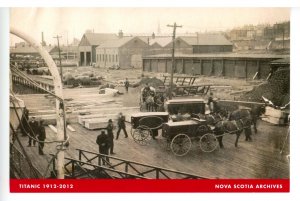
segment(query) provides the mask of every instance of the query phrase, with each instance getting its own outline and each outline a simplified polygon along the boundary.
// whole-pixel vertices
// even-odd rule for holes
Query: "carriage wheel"
[[[218,144],[217,139],[214,134],[208,133],[204,135],[200,138],[200,147],[203,152],[210,152],[214,151],[217,147]]]
[[[151,138],[151,134],[152,134],[151,130],[144,126],[139,126],[138,128],[133,130],[132,135],[133,138],[135,142],[139,143],[141,145],[145,145],[149,144],[149,142]]]
[[[179,156],[183,156],[187,154],[191,148],[192,143],[190,137],[185,134],[178,134],[172,139],[170,147],[171,147],[171,151],[176,155]]]

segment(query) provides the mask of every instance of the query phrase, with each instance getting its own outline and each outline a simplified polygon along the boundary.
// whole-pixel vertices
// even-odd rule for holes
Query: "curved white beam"
[[[19,37],[26,41],[27,43],[31,44],[31,46],[37,50],[45,61],[53,77],[54,87],[54,92],[62,101],[63,99],[62,84],[58,69],[55,63],[49,53],[34,39],[30,36],[16,29],[17,28],[10,27],[10,33]],[[56,109],[57,131],[57,138],[60,142],[64,140],[64,116],[63,118],[64,112],[60,108],[60,100],[56,99]],[[59,151],[57,157],[57,178],[59,179],[63,179],[64,177],[64,171],[63,167],[64,163],[64,151],[62,150],[57,150]]]

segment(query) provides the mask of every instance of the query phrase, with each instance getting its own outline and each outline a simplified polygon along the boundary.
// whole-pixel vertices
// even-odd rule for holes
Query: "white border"
[[[300,189],[300,168],[298,156],[299,156],[300,134],[296,131],[300,130],[300,124],[296,116],[299,111],[300,96],[297,88],[299,84],[300,67],[299,63],[300,55],[300,25],[299,27],[300,12],[300,8],[293,8],[291,14],[291,36],[292,40],[291,47],[291,122],[291,179],[291,193],[220,193],[166,194],[102,194],[98,193],[92,194],[55,194],[51,193],[41,194],[9,194],[8,144],[8,124],[9,120],[8,101],[8,89],[9,85],[8,76],[8,58],[9,36],[8,32],[9,14],[8,9],[0,9],[0,28],[1,32],[0,37],[0,53],[1,57],[0,62],[0,94],[0,125],[1,130],[0,149],[1,158],[0,167],[1,172],[0,179],[0,201],[11,200],[17,201],[32,200],[75,200],[113,200],[118,199],[129,200],[154,200],[158,199],[163,200],[218,200],[255,200],[270,200],[274,201],[293,200],[300,200],[299,187]],[[287,1],[283,0],[253,0],[248,3],[243,0],[217,0],[215,1],[211,0],[203,2],[188,0],[154,0],[150,1],[132,0],[98,2],[97,0],[83,1],[67,1],[63,3],[59,0],[52,0],[47,2],[38,0],[34,0],[27,2],[21,1],[24,6],[80,6],[88,7],[92,6],[137,7],[145,6],[156,7],[195,7],[199,6],[204,7],[214,6],[223,7],[294,7],[300,7],[300,1],[296,0]],[[21,6],[20,1],[14,0],[7,0],[1,5],[10,6]]]
[[[94,0],[78,1],[64,0],[66,1],[58,0],[45,1],[37,0],[2,0],[1,4],[2,6],[11,7],[48,7],[93,7],[97,6],[104,7],[200,7],[198,6],[205,7],[300,7],[300,2],[297,0]]]

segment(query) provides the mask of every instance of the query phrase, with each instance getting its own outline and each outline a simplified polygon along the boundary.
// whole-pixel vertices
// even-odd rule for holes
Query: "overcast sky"
[[[58,34],[62,36],[62,43],[67,43],[67,38],[70,43],[74,37],[80,39],[83,33],[88,29],[94,30],[94,32],[109,33],[118,33],[119,30],[123,30],[124,33],[157,33],[159,23],[161,32],[167,34],[173,31],[165,25],[175,23],[184,27],[178,29],[178,33],[188,33],[211,31],[217,31],[229,29],[246,24],[255,24],[268,23],[272,24],[277,22],[288,21],[290,18],[290,9],[284,8],[13,8],[11,11],[11,18],[10,25],[31,35],[41,42],[41,34],[42,30],[47,44],[57,42],[52,37]],[[11,38],[11,45],[21,40],[13,36]]]

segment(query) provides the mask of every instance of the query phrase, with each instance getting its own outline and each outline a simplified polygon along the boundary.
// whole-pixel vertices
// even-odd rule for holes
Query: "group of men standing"
[[[21,121],[21,132],[23,136],[27,136],[28,138],[28,145],[26,146],[30,147],[33,145],[35,148],[37,141],[38,143],[38,150],[40,155],[44,155],[43,149],[44,147],[44,142],[46,138],[46,134],[45,129],[43,124],[43,120],[37,121],[35,117],[31,117],[29,120],[29,112],[25,107]]]
[[[100,135],[97,136],[96,143],[98,144],[99,148],[99,152],[100,154],[109,155],[115,154],[114,149],[114,136],[113,131],[115,127],[113,124],[113,123],[112,119],[109,119],[107,127],[101,131]],[[121,129],[124,133],[125,134],[125,138],[128,138],[128,135],[126,129],[125,120],[125,116],[121,113],[119,113],[118,120],[118,129],[117,133],[116,140],[118,140]],[[109,158],[107,157],[103,157],[102,160],[103,165],[105,165],[109,163]],[[105,131],[106,129],[106,133]]]

